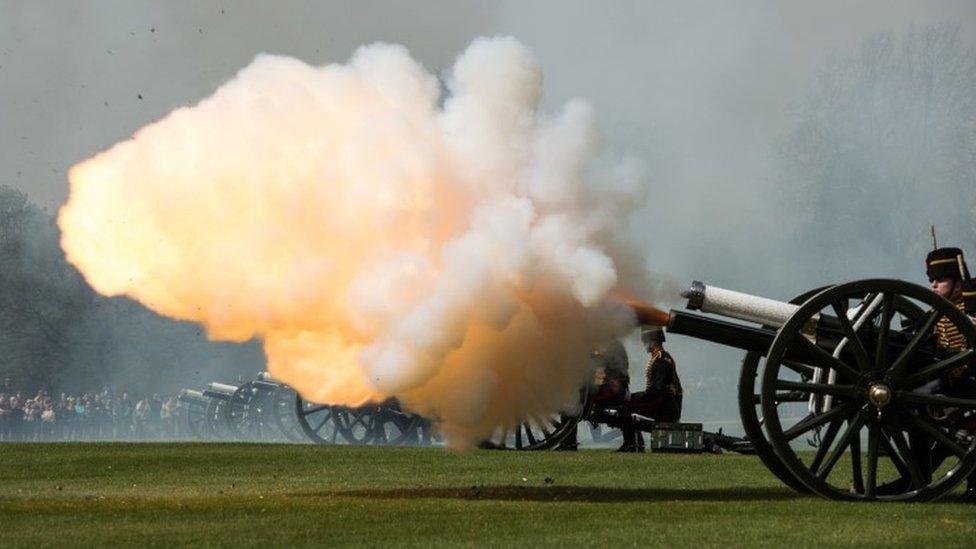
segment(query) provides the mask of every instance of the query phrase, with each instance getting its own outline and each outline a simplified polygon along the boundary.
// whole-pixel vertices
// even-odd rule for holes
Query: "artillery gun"
[[[178,400],[185,406],[185,414],[189,431],[195,438],[202,440],[210,439],[211,433],[210,425],[207,420],[207,409],[211,400],[200,391],[188,389],[184,389],[179,393]]]
[[[261,372],[256,379],[244,383],[238,386],[223,408],[225,422],[235,438],[242,440],[277,442],[289,441],[298,442],[303,441],[298,423],[294,415],[291,405],[295,393],[290,388],[273,380],[267,372]]]
[[[304,440],[294,413],[295,392],[286,386],[273,380],[266,372],[262,372],[256,379],[235,385],[214,382],[207,385],[203,391],[184,389],[178,397],[186,409],[187,425],[190,432],[199,440],[240,440],[280,442],[284,441],[299,442]]]
[[[871,279],[818,288],[784,303],[695,282],[683,295],[688,301],[686,310],[662,311],[642,303],[630,302],[640,324],[662,326],[669,332],[745,350],[739,378],[738,403],[747,442],[719,434],[703,433],[708,444],[743,453],[756,453],[771,472],[796,491],[844,500],[927,501],[946,495],[976,468],[976,381],[965,382],[972,376],[976,328],[960,309],[926,288],[899,280]],[[527,421],[492,439],[493,444],[522,449],[553,449],[583,421],[614,427],[625,408],[593,408],[583,392],[571,410]],[[939,321],[954,326],[965,339],[964,349],[951,350],[936,347],[932,332]],[[632,418],[641,430],[654,430],[657,424],[639,416]]]
[[[209,399],[206,411],[206,422],[209,427],[210,437],[220,440],[229,440],[234,438],[234,433],[226,418],[228,405],[240,386],[238,386],[215,382],[207,384],[203,392],[203,396]]]
[[[834,499],[920,501],[932,500],[947,494],[976,468],[976,440],[973,436],[976,396],[964,381],[972,372],[976,327],[956,306],[923,287],[899,280],[873,279],[840,284],[812,291],[785,303],[695,283],[682,295],[688,299],[687,310],[660,311],[640,304],[632,304],[640,323],[663,326],[667,331],[746,350],[739,381],[739,406],[743,426],[759,457],[776,476],[796,490]],[[950,350],[936,347],[932,334],[939,321],[953,325],[965,339],[964,349]],[[812,452],[803,439],[815,446]]]

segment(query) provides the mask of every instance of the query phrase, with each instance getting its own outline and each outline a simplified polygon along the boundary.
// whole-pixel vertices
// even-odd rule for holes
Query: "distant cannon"
[[[280,442],[284,441],[301,442],[305,440],[294,412],[295,392],[286,386],[274,381],[266,372],[262,372],[256,379],[235,385],[214,382],[207,385],[203,391],[185,389],[178,395],[186,410],[187,426],[192,435],[201,440],[235,440]]]
[[[288,386],[274,380],[268,372],[260,372],[257,381],[261,389],[270,392],[265,403],[265,414],[271,418],[265,420],[273,423],[285,440],[292,442],[302,442],[306,441],[297,418],[294,404],[296,396],[296,392]]]
[[[186,411],[185,415],[187,419],[187,426],[191,434],[197,439],[204,440],[211,438],[211,430],[209,422],[207,420],[207,409],[211,400],[200,391],[188,389],[183,389],[179,394],[178,399],[184,406]]]
[[[258,375],[257,379],[243,383],[237,388],[223,407],[224,420],[235,438],[241,440],[276,442],[285,441],[299,442],[303,440],[299,431],[300,429],[291,405],[294,398],[294,392],[288,387],[274,381],[266,371]]]
[[[227,409],[232,398],[239,388],[239,386],[213,382],[206,386],[203,392],[204,397],[210,398],[206,413],[206,419],[211,437],[220,440],[228,440],[233,439],[235,434],[227,420]]]
[[[686,294],[689,310],[662,311],[640,304],[632,304],[640,323],[664,326],[667,331],[746,350],[739,382],[739,403],[743,428],[766,466],[789,486],[833,499],[927,501],[948,493],[976,468],[976,393],[963,381],[972,375],[976,329],[962,311],[924,287],[898,280],[873,279],[840,284],[808,292],[786,303],[694,283]],[[965,338],[964,347],[953,350],[936,347],[932,333],[937,322],[952,326]]]

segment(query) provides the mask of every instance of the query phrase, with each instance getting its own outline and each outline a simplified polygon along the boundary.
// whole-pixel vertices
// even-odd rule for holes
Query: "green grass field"
[[[324,447],[297,445],[211,444],[74,444],[0,444],[0,546],[91,546],[196,544],[214,546],[353,545],[381,546],[480,545],[581,545],[585,544],[746,546],[773,545],[972,546],[976,535],[976,507],[947,500],[931,504],[850,504],[797,496],[780,485],[753,456],[622,454],[601,450],[566,452],[477,451],[462,453],[433,448]]]

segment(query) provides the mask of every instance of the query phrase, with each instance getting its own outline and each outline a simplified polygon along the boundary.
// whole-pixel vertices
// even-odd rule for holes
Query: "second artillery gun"
[[[971,381],[976,329],[964,312],[926,288],[900,280],[874,279],[839,284],[808,292],[787,303],[695,283],[684,295],[688,300],[687,310],[661,311],[639,303],[631,303],[641,324],[664,326],[667,331],[746,350],[739,381],[739,405],[742,424],[759,457],[776,476],[796,490],[835,499],[925,501],[946,495],[976,468],[976,398]],[[962,349],[937,348],[932,334],[938,322],[953,324],[966,341]]]

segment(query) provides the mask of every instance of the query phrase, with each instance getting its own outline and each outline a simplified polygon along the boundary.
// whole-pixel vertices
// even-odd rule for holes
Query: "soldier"
[[[939,248],[929,253],[926,259],[926,268],[933,292],[950,301],[976,322],[976,292],[975,281],[971,279],[962,251],[958,248]],[[964,364],[952,370],[929,390],[956,396],[971,396],[976,390],[976,382],[969,364]],[[966,348],[965,338],[951,320],[944,316],[937,323],[934,329],[934,334],[937,345],[945,349],[961,350]],[[965,501],[976,502],[976,475],[967,479],[967,489],[963,497]],[[946,457],[941,449],[937,449],[932,457],[932,467],[936,468]]]
[[[960,310],[964,310],[963,293],[964,282],[969,283],[969,272],[964,260],[963,253],[959,248],[938,248],[929,253],[926,259],[926,270],[933,292],[955,304]],[[935,329],[936,343],[942,347],[952,349],[961,349],[965,347],[965,340],[953,323],[948,318],[944,317],[937,322]]]
[[[595,363],[593,382],[589,389],[589,400],[597,408],[621,405],[625,404],[629,391],[629,359],[626,351],[622,343],[615,339],[605,347],[591,353],[590,358]],[[562,440],[556,449],[572,451],[578,449],[578,440],[575,430]]]
[[[629,390],[629,360],[625,348],[619,340],[614,340],[604,348],[595,352],[591,356],[598,364],[594,378],[595,391],[591,392],[590,399],[596,406],[606,406],[623,404],[626,400]]]
[[[633,423],[632,413],[652,418],[657,421],[676,422],[680,420],[683,392],[674,360],[663,347],[665,336],[663,329],[659,327],[645,327],[642,331],[642,340],[649,353],[649,357],[645,370],[646,390],[632,395],[628,402],[623,415],[621,428],[624,433],[624,443],[618,451],[629,452],[643,451],[643,442]]]

